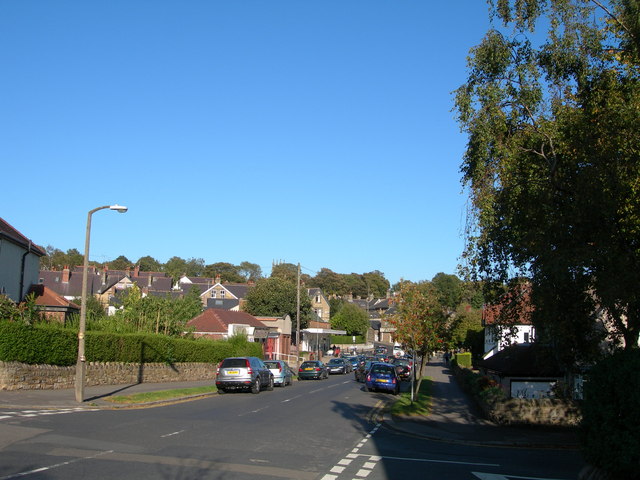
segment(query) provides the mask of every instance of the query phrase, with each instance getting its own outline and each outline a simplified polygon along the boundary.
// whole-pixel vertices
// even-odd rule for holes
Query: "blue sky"
[[[107,2],[8,0],[0,2],[0,161],[3,176],[0,216],[40,246],[83,250],[87,211],[99,206],[118,203],[130,207],[126,215],[104,210],[93,215],[90,259],[104,262],[123,254],[132,261],[148,254],[164,263],[172,256],[204,259],[205,263],[247,261],[259,264],[268,276],[273,260],[299,264],[311,275],[325,267],[339,273],[382,271],[390,282],[430,280],[437,272],[454,273],[462,250],[466,200],[458,173],[467,139],[454,119],[452,91],[465,82],[468,50],[479,43],[488,27],[486,2],[477,0],[451,2],[368,0],[191,0],[111,0]]]

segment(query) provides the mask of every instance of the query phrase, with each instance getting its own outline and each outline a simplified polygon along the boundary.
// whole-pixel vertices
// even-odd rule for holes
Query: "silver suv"
[[[225,393],[231,390],[249,390],[255,394],[259,393],[262,389],[273,390],[274,384],[274,378],[272,373],[263,362],[262,360],[256,357],[232,357],[224,359],[218,366],[215,383],[219,393]]]

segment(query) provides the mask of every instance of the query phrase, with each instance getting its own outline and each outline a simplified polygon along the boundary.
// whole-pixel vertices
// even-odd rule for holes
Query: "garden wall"
[[[136,383],[149,383],[215,380],[216,365],[207,363],[178,363],[174,364],[154,363],[144,364],[87,362],[86,367],[86,386],[105,385],[120,385]],[[0,362],[0,390],[64,389],[69,388],[74,388],[76,366],[65,367],[46,365],[32,365],[16,362]]]

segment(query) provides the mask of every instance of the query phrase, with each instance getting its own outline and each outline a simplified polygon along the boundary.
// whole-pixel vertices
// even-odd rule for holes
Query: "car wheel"
[[[269,381],[267,388],[268,391],[273,391],[274,387],[274,380],[272,376],[271,378],[270,376]]]
[[[259,378],[256,378],[254,382],[251,386],[251,393],[256,394],[260,393],[260,382]]]

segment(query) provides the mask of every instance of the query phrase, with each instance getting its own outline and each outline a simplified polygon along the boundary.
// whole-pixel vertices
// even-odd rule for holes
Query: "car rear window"
[[[375,373],[391,373],[393,370],[394,369],[388,366],[378,365],[374,365],[372,369],[372,372]]]
[[[267,367],[279,368],[279,364],[278,362],[270,361],[266,361],[264,362]]]
[[[225,359],[220,367],[225,368],[246,368],[247,366],[247,361],[246,359],[238,358],[237,359],[234,358],[230,359]]]
[[[307,367],[313,367],[317,366],[317,363],[315,362],[305,362],[300,366]]]

